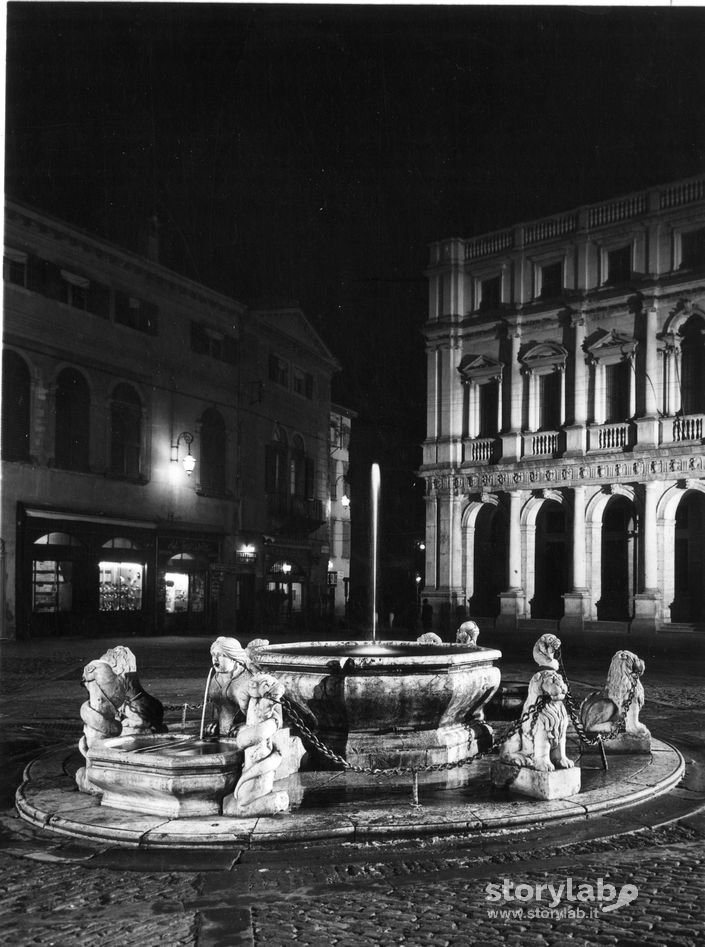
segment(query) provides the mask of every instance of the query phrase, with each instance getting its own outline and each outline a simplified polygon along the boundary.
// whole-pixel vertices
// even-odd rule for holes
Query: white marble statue
[[[424,645],[442,645],[443,643],[442,638],[437,634],[433,632],[426,632],[417,637],[417,643]]]
[[[83,668],[82,683],[90,695],[80,708],[80,715],[83,722],[83,734],[77,746],[85,758],[89,750],[107,738],[120,735],[122,728],[120,720],[120,708],[124,700],[125,684],[122,675],[116,675],[110,663],[102,658],[90,662]],[[85,767],[81,767],[76,774],[76,781],[80,790],[87,792],[96,792],[87,777]]]
[[[644,689],[640,679],[645,670],[645,663],[632,652],[627,650],[620,650],[614,654],[610,666],[605,687],[602,691],[592,693],[581,703],[580,714],[582,724],[589,733],[602,734],[610,739],[604,745],[614,750],[642,752],[650,750],[651,731],[638,719],[644,703]],[[625,715],[623,706],[627,700],[631,700]]]
[[[113,668],[114,674],[122,679],[124,686],[123,702],[119,709],[122,736],[167,732],[163,721],[164,709],[160,701],[145,691],[137,674],[135,656],[129,647],[119,645],[107,650],[99,660],[107,663]]]
[[[542,772],[550,772],[556,769],[569,769],[576,765],[566,756],[566,740],[568,716],[564,701],[567,691],[567,687],[561,675],[552,669],[546,668],[536,672],[531,679],[527,698],[522,709],[522,715],[536,704],[537,700],[543,696],[550,698],[543,705],[536,718],[525,720],[519,731],[510,736],[501,747],[500,758],[502,762],[514,764]]]
[[[546,633],[539,638],[536,642],[533,651],[533,659],[540,668],[547,668],[555,670],[559,670],[559,663],[556,656],[560,651],[561,647],[561,640],[551,633]]]
[[[245,719],[250,698],[248,686],[252,676],[251,657],[236,638],[220,636],[212,644],[210,650],[214,673],[210,685],[208,697],[212,705],[215,719],[206,729],[206,735],[227,737],[233,734]]]
[[[282,714],[281,699],[284,693],[284,686],[274,676],[267,674],[254,674],[248,682],[249,702],[247,708],[245,725],[238,730],[236,737],[238,747],[244,750],[244,759],[242,773],[232,795],[226,797],[223,802],[223,815],[246,817],[277,814],[288,810],[290,802],[287,791],[274,791],[275,776],[282,762],[282,753],[276,742],[276,733],[282,729]]]
[[[462,623],[456,631],[456,643],[460,644],[477,646],[477,643],[480,630],[476,622],[469,620]]]

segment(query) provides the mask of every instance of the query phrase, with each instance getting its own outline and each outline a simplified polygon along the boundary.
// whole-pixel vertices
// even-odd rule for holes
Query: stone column
[[[574,388],[572,401],[573,405],[573,423],[566,427],[566,456],[581,456],[585,454],[587,446],[587,427],[588,375],[583,348],[585,337],[585,319],[583,313],[574,315],[572,322],[574,330]]]
[[[645,390],[644,394],[645,414],[636,421],[637,427],[637,449],[658,447],[660,423],[658,416],[658,401],[657,392],[659,383],[658,372],[657,332],[658,318],[657,305],[655,301],[646,311],[646,333],[645,344],[646,348],[645,365],[646,376],[644,380]]]
[[[645,484],[644,510],[642,527],[640,531],[641,547],[644,565],[644,591],[634,596],[634,616],[629,631],[641,633],[654,632],[658,629],[661,594],[658,587],[658,541],[656,517],[657,504],[662,485],[657,481],[650,481]]]
[[[500,614],[497,619],[496,628],[502,631],[513,631],[517,628],[519,618],[524,615],[525,596],[522,584],[521,521],[521,511],[524,500],[524,491],[510,491],[509,544],[508,569],[508,589],[500,594]]]
[[[522,393],[522,386],[523,380],[518,359],[521,339],[519,328],[514,326],[509,329],[509,335],[511,342],[511,356],[509,370],[506,376],[509,387],[510,400],[509,425],[502,425],[508,429],[501,435],[502,443],[502,461],[510,462],[519,460],[521,456]]]
[[[582,631],[589,601],[589,590],[587,586],[587,561],[585,511],[586,503],[586,488],[582,486],[575,486],[573,493],[573,537],[572,554],[573,576],[573,588],[571,592],[564,594],[564,614],[559,626],[561,631]]]

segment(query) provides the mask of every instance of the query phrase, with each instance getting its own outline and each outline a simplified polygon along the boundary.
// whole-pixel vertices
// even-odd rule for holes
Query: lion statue
[[[527,698],[522,709],[522,715],[532,708],[541,697],[549,698],[541,708],[536,719],[524,721],[519,731],[508,738],[501,747],[500,760],[507,763],[515,764],[542,772],[551,772],[557,769],[573,768],[575,764],[566,755],[566,740],[568,717],[564,702],[567,692],[567,686],[561,675],[553,669],[545,668],[536,672],[530,680]]]
[[[549,668],[555,670],[559,670],[559,664],[556,656],[560,654],[561,644],[560,639],[551,633],[546,633],[537,640],[533,650],[533,659],[540,668]]]
[[[632,700],[623,721],[625,734],[643,740],[650,740],[650,731],[639,720],[639,715],[644,703],[644,690],[640,679],[645,670],[645,663],[632,652],[624,649],[614,653],[610,666],[605,687],[602,691],[594,692],[583,701],[580,708],[581,722],[587,731],[593,733],[612,733],[621,721],[623,705],[634,685]]]
[[[424,645],[442,645],[443,643],[442,638],[437,634],[433,632],[425,632],[417,638],[417,643]]]

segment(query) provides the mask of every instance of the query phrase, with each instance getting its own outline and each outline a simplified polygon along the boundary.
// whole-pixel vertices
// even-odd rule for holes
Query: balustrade
[[[495,438],[492,437],[488,438],[477,438],[465,441],[465,458],[466,462],[475,463],[488,463],[492,462],[494,458]]]
[[[627,422],[620,422],[592,426],[589,431],[589,450],[623,450],[631,446],[631,425]]]
[[[525,456],[553,456],[559,453],[559,433],[555,431],[544,431],[524,435],[523,439]]]
[[[705,427],[704,423],[705,419],[705,415],[699,414],[697,415],[688,415],[676,417],[673,422],[672,435],[673,442],[689,442],[701,440],[703,439]]]

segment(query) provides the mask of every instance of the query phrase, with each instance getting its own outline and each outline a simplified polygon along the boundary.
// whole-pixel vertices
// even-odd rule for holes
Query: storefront
[[[62,636],[125,636],[164,634],[208,634],[217,628],[220,584],[211,581],[211,566],[220,559],[223,537],[199,532],[162,532],[154,522],[76,514],[66,511],[20,507],[18,511],[18,556],[17,585],[18,621],[24,637]]]

